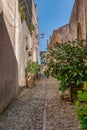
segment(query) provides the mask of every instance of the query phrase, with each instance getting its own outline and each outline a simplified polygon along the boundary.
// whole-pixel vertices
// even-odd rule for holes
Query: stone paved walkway
[[[15,101],[10,105],[9,106],[0,117],[0,130],[80,130],[80,126],[78,121],[77,118],[75,110],[74,105],[69,102],[65,101],[62,100],[59,95],[58,87],[58,83],[55,79],[51,78],[48,79],[43,76],[42,76],[33,88],[34,89],[24,89]]]

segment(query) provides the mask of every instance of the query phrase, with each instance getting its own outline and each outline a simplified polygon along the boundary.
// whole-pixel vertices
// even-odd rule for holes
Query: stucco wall
[[[19,86],[21,86],[21,87],[26,85],[25,80],[25,69],[27,65],[27,63],[29,60],[37,62],[38,60],[38,24],[36,10],[34,3],[34,1],[32,0],[28,1],[27,0],[24,4],[25,8],[26,8],[26,12],[27,18],[28,19],[26,23],[26,21],[21,22],[20,13],[19,14],[19,24],[20,22],[19,27],[19,40],[18,44],[19,44],[17,48],[18,52],[17,50],[18,54],[17,52],[18,62],[18,72]],[[27,23],[29,23],[29,19],[31,21],[34,26],[34,29],[32,33],[30,31],[28,28]],[[32,11],[31,16],[31,18],[27,11],[29,11],[30,10]],[[28,10],[27,9],[28,7]]]
[[[25,86],[25,69],[27,65],[27,63],[29,60],[37,62],[35,61],[38,61],[38,23],[37,19],[36,8],[34,4],[34,1],[32,0],[28,1],[23,1],[24,3],[23,2],[26,11],[27,21],[27,22],[25,21],[21,22],[20,20],[19,36],[19,49],[18,58],[19,56],[18,64],[19,68],[18,66],[19,74],[18,74],[19,76],[19,86]],[[30,31],[28,28],[27,24],[28,24],[31,23],[34,25],[34,29],[32,33]],[[30,14],[29,12],[30,10]]]
[[[27,26],[27,25],[26,21],[21,22],[21,18],[20,14],[18,10],[18,0],[4,0],[6,1],[0,0],[0,12],[4,13],[2,14],[0,14],[0,60],[1,58],[0,67],[0,112],[14,99],[18,92],[19,88],[18,86],[25,86],[25,69],[29,60],[36,61],[37,61],[37,57],[38,39],[38,23],[36,13],[36,9],[34,5],[34,1],[32,0],[32,7],[30,7],[32,10],[32,17],[31,21],[32,21],[35,28],[33,33],[31,34]],[[26,12],[29,13],[31,12]],[[30,54],[31,51],[31,56]],[[30,2],[29,0],[28,2]],[[29,15],[28,16],[29,18]]]
[[[30,36],[32,40],[32,60],[36,62],[38,61],[38,26],[37,13],[37,9],[34,3],[34,0],[20,0],[20,1],[24,7],[25,8],[26,16],[26,21],[28,25],[28,26],[33,25],[34,29],[33,31],[32,29],[32,35],[30,35]]]
[[[38,61],[38,36],[37,38],[38,34],[38,23],[37,19],[36,8],[34,4],[34,2],[33,0],[27,1],[22,1],[25,3],[24,5],[26,9],[26,15],[28,20],[32,19],[31,20],[34,26],[34,30],[32,34],[30,32],[27,26],[27,23],[25,21],[21,22],[21,18],[20,13],[18,10],[18,0],[8,0],[10,1],[6,0],[7,1],[0,0],[1,11],[2,9],[3,11],[3,15],[6,25],[9,35],[14,52],[17,60],[18,66],[18,85],[21,86],[25,86],[25,69],[27,65],[27,63],[29,60],[34,61]],[[30,56],[29,57],[29,52],[32,52],[32,55]],[[28,46],[28,48],[26,51],[26,46]],[[31,13],[31,18],[29,14],[29,13]]]
[[[26,14],[28,19],[30,19],[29,13],[31,12],[31,20],[34,26],[34,31],[32,35],[31,34],[27,26],[27,23],[25,21],[21,22],[21,18],[20,13],[18,10],[18,0],[8,0],[10,1],[6,0],[5,2],[1,0],[1,4],[0,4],[2,9],[3,9],[4,14],[4,18],[11,41],[14,51],[14,53],[15,53],[18,65],[18,85],[21,86],[25,86],[25,69],[27,65],[27,63],[29,60],[33,61],[37,61],[38,59],[38,37],[35,36],[38,35],[38,24],[36,12],[36,9],[34,5],[34,1],[33,0],[27,1],[26,1],[24,6],[25,6],[26,9],[27,7]],[[29,52],[32,52],[32,55],[30,56],[29,57]],[[26,51],[26,46],[28,46],[28,48]],[[30,4],[31,2],[31,6]]]
[[[22,22],[22,24],[20,20],[19,36],[19,41],[18,45],[19,43],[18,48],[19,46],[18,52],[18,56],[17,54],[18,58],[18,75],[19,79],[18,77],[19,81],[19,86],[21,86],[22,87],[26,85],[25,80],[25,69],[27,65],[27,63],[30,59],[32,62],[33,57],[32,53],[30,57],[29,53],[32,52],[33,44],[33,40],[29,30],[25,21]]]
[[[9,34],[10,39],[14,50],[15,52],[15,32],[16,26],[15,28],[16,24],[16,18],[17,20],[16,15],[16,9],[17,5],[15,4],[17,4],[16,0],[4,0],[6,1],[0,0],[0,7],[3,12],[3,17],[6,24],[7,29]]]
[[[16,58],[13,47],[11,43],[11,42],[8,31],[6,25],[4,21],[3,15],[1,13],[0,16],[0,114],[4,108],[14,99],[17,94],[18,90],[18,67]]]

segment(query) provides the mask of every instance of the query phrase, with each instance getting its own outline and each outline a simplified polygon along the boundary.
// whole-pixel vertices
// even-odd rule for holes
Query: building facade
[[[6,106],[17,96],[19,89],[19,87],[25,86],[25,69],[29,60],[37,62],[38,57],[38,25],[37,16],[36,7],[33,0],[28,0],[24,2],[24,0],[19,1],[17,0],[4,0],[6,1],[0,0],[0,60],[1,58],[0,67],[0,114]],[[24,11],[24,13],[26,17],[25,19],[22,19],[22,15],[20,11],[19,10],[19,6],[20,6],[21,6]],[[33,28],[31,31],[28,25],[29,24],[31,24],[32,22]],[[21,5],[18,5],[21,3],[22,1],[22,4]],[[32,14],[31,16],[29,15]]]
[[[75,0],[71,15],[70,19],[68,24],[61,27],[61,28],[54,30],[49,43],[49,47],[54,45],[56,41],[57,42],[65,42],[70,40],[79,39],[87,39],[87,0]]]

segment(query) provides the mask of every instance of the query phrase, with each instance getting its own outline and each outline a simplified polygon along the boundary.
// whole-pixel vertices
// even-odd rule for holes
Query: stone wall
[[[87,39],[87,1],[85,1],[85,7],[86,5],[85,9],[86,7],[86,14],[85,12],[86,19],[85,17],[86,21],[85,23],[86,25],[86,41]]]
[[[37,8],[33,3],[32,8],[32,22],[34,26],[34,30],[33,37],[34,37],[33,44],[33,61],[38,62],[38,22],[37,18],[38,20],[37,15]],[[32,4],[34,1],[32,0]]]
[[[76,0],[74,4],[70,19],[69,24],[70,22],[70,36],[71,34],[70,38],[71,40],[76,39],[86,39],[86,19],[87,21],[86,16],[86,7],[85,2],[87,1],[83,0]]]
[[[69,24],[67,24],[65,25],[60,28],[56,30],[54,30],[52,37],[50,39],[49,47],[55,46],[53,45],[57,42],[63,42],[68,41],[69,37],[70,39],[69,28]]]
[[[53,43],[54,42],[56,41],[61,42],[65,42],[69,40],[80,39],[87,39],[87,0],[75,0],[71,15],[69,22],[70,23],[60,28],[53,32],[50,43],[49,42],[50,46],[49,44],[50,47]]]

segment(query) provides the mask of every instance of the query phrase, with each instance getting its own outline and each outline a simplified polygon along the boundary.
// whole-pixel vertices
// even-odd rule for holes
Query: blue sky
[[[39,28],[39,38],[41,34],[44,33],[45,35],[46,36],[42,39],[39,39],[39,51],[41,51],[46,50],[47,46],[47,39],[49,39],[49,38],[52,34],[53,30],[57,29],[65,24],[66,24],[70,21],[69,20],[71,13],[74,2],[74,0],[34,0],[37,5],[38,22]],[[40,62],[40,56],[39,58],[39,64]]]

